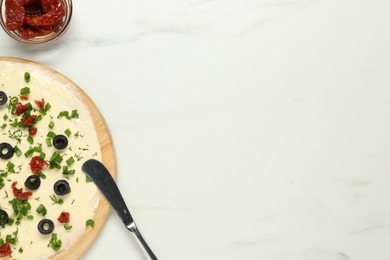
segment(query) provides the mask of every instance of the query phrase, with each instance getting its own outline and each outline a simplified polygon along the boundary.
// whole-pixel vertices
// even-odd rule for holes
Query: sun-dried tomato
[[[9,242],[7,242],[1,246],[0,247],[0,256],[1,258],[6,257],[12,258],[11,252],[11,248]]]
[[[19,116],[19,115],[23,114],[27,109],[28,111],[28,106],[21,104],[23,103],[18,102],[17,106],[16,107],[15,114]]]
[[[17,31],[23,38],[27,39],[35,37],[42,36],[58,31],[63,25],[62,19],[65,15],[66,9],[64,0],[6,0],[7,27],[8,29]]]
[[[42,159],[38,156],[33,156],[29,164],[31,169],[34,174],[38,174],[42,169],[44,166],[48,166],[48,163],[44,160]]]
[[[5,3],[6,11],[5,9],[6,19],[6,28],[9,30],[15,30],[23,26],[24,21],[25,17],[25,13],[24,0],[6,0]]]
[[[54,31],[52,26],[45,26],[37,27],[37,28],[26,26],[24,26],[18,30],[19,33],[24,39],[28,39],[36,37],[41,36],[47,35]]]
[[[70,214],[68,212],[64,212],[64,210],[60,215],[57,220],[61,223],[69,223],[70,219]]]
[[[42,6],[42,1],[40,0],[25,0],[25,14],[28,15],[35,15],[35,16],[39,15],[43,15],[44,13]]]
[[[51,9],[44,14],[39,16],[31,16],[29,15],[25,17],[25,21],[28,25],[33,26],[46,26],[55,24],[63,18],[65,14],[65,10],[64,3],[61,1],[55,1],[57,2],[53,9]]]
[[[29,129],[29,136],[31,136],[31,137],[36,135],[37,131],[37,128],[35,127],[31,127],[33,128]]]
[[[35,102],[39,109],[44,109],[45,103],[45,101],[42,97],[41,101],[37,100],[35,100]]]
[[[43,10],[44,13],[46,13],[54,9],[56,5],[59,0],[41,0],[41,6]]]
[[[38,117],[35,115],[30,115],[30,116],[26,118],[22,118],[21,121],[22,124],[26,126],[31,126],[35,123],[35,119]]]
[[[14,196],[19,199],[22,200],[27,200],[28,198],[28,197],[32,196],[32,192],[28,191],[27,192],[23,192],[23,188],[17,188],[16,186],[17,182],[16,181],[12,183],[11,187],[13,191]]]

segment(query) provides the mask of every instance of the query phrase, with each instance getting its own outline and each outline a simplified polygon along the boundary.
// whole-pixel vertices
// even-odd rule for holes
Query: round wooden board
[[[21,63],[30,65],[33,67],[39,67],[58,80],[69,83],[73,91],[79,95],[76,95],[87,108],[91,115],[96,129],[101,151],[103,164],[107,167],[114,179],[116,178],[116,160],[114,147],[109,129],[103,117],[95,104],[83,90],[71,80],[55,70],[41,64],[31,61],[23,59],[10,57],[0,57],[0,61],[6,61],[12,63]],[[98,235],[102,228],[110,212],[110,207],[107,201],[100,195],[99,204],[94,217],[95,225],[93,229],[87,229],[74,245],[67,250],[61,251],[52,257],[53,260],[64,259],[79,259],[91,245]]]

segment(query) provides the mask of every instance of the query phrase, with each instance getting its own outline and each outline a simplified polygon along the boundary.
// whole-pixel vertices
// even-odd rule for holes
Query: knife
[[[114,180],[112,176],[104,165],[99,161],[94,159],[90,159],[83,163],[82,168],[84,172],[95,184],[121,219],[128,230],[133,233],[151,260],[157,260],[157,258],[152,251],[142,236],[135,223],[131,215],[121,194],[119,189]]]

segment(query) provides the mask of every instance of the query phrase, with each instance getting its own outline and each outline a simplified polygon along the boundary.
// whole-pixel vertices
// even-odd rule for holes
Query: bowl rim
[[[17,42],[27,46],[45,46],[51,44],[56,41],[59,40],[68,29],[69,27],[73,12],[73,5],[72,0],[62,0],[65,4],[66,9],[65,11],[65,15],[63,19],[64,23],[62,27],[57,32],[48,34],[48,35],[38,37],[34,37],[29,39],[22,38],[19,34],[14,31],[8,30],[5,25],[5,4],[6,0],[0,0],[0,24],[5,33]]]

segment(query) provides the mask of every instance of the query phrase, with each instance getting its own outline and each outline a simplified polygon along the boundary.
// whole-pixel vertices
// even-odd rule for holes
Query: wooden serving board
[[[116,158],[111,135],[108,127],[103,117],[97,107],[87,94],[77,85],[71,80],[55,70],[41,64],[31,61],[23,59],[8,57],[0,57],[0,61],[6,61],[12,63],[23,63],[33,67],[37,67],[45,71],[56,79],[60,80],[60,81],[69,83],[72,90],[78,95],[76,95],[87,108],[93,120],[96,130],[100,146],[103,164],[107,167],[114,179],[116,178]],[[68,249],[61,251],[51,258],[57,260],[60,259],[79,259],[91,245],[98,235],[102,228],[110,212],[110,206],[103,196],[100,196],[99,200],[99,204],[94,217],[95,225],[93,229],[86,229],[84,233],[74,245]]]

